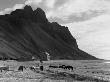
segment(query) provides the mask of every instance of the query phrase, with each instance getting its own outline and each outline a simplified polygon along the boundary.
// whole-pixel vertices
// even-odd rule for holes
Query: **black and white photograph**
[[[110,82],[110,0],[0,0],[0,82]]]

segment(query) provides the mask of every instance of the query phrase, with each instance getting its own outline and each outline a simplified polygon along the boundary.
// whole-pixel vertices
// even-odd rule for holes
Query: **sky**
[[[14,10],[18,8],[23,8],[24,5],[31,5],[35,10],[37,7],[41,7],[46,13],[46,15],[50,22],[54,22],[53,21],[57,22],[62,25],[68,26],[71,33],[76,39],[78,43],[79,48],[85,51],[90,54],[99,58],[106,59],[110,60],[110,22],[110,0],[0,0],[0,14],[4,14]]]

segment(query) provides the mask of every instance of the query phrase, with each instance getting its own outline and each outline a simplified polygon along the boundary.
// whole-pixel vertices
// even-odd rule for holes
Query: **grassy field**
[[[70,60],[58,60],[54,61],[50,60],[52,61],[44,61],[43,65],[44,67],[44,71],[40,71],[39,69],[34,70],[30,70],[29,67],[33,66],[37,66],[39,65],[39,61],[20,62],[14,61],[0,61],[0,66],[9,66],[10,71],[6,71],[0,72],[0,82],[110,82],[110,64],[108,63],[103,63],[107,61],[95,60],[90,60],[92,61],[86,60],[74,60],[76,61]],[[49,65],[53,65],[57,66],[62,65],[69,65],[73,66],[74,69],[72,70],[64,69],[66,70],[59,68],[49,68]],[[28,67],[22,72],[23,71],[18,71],[18,67],[22,65],[26,67]]]

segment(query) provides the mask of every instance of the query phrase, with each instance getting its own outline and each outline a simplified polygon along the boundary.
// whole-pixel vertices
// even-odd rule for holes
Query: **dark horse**
[[[42,66],[40,66],[40,70],[43,71],[44,67]]]
[[[26,70],[25,66],[21,66],[17,69],[20,71],[23,71],[24,67]]]
[[[58,66],[49,65],[51,66],[48,67],[53,68],[58,68]]]
[[[69,65],[64,67],[66,68],[65,69],[73,70],[73,67]]]
[[[62,66],[59,66],[59,68],[66,69],[73,70],[73,67],[69,65],[68,66],[64,65],[60,65]]]
[[[73,67],[69,65],[66,66],[66,65],[55,66],[51,65],[50,64],[49,68],[60,68],[64,69],[73,70]]]
[[[65,69],[65,65],[60,65],[59,68]]]

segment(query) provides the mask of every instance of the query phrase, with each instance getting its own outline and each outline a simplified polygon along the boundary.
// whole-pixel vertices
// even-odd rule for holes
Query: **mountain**
[[[27,6],[27,5],[23,8],[25,9],[17,9],[9,14],[1,15],[0,16],[0,58],[2,59],[6,59],[25,60],[32,60],[32,57],[34,57],[37,59],[46,60],[47,58],[45,57],[47,57],[46,53],[48,53],[50,54],[50,58],[54,60],[57,59],[63,59],[80,60],[85,60],[90,59],[94,60],[97,59],[96,57],[92,56],[85,52],[79,49],[75,38],[73,37],[68,29],[68,27],[62,26],[55,22],[50,23],[46,17],[45,12],[40,8],[35,9],[37,10],[32,10],[31,6]]]

